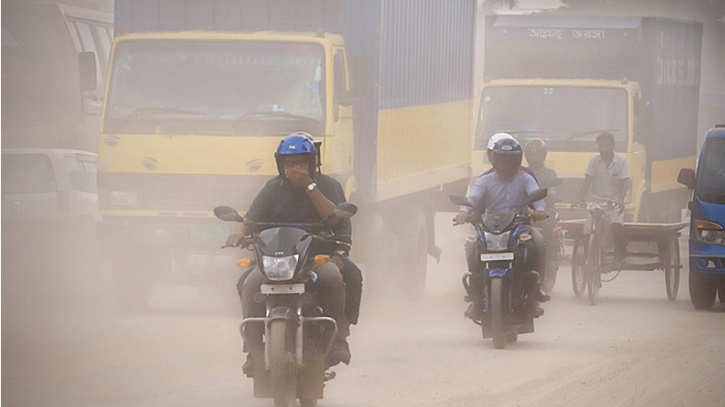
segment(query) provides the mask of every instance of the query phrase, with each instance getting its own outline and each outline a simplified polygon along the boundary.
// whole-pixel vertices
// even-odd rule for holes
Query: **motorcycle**
[[[332,348],[338,329],[336,321],[332,318],[324,316],[315,299],[317,275],[311,270],[314,265],[331,261],[328,254],[313,254],[326,244],[349,244],[321,231],[327,220],[349,218],[357,212],[357,206],[351,203],[341,203],[325,218],[318,224],[253,222],[247,221],[233,208],[226,206],[219,206],[214,209],[215,216],[224,221],[233,221],[255,226],[256,231],[241,240],[239,246],[254,251],[254,259],[239,259],[238,266],[246,268],[255,266],[260,270],[264,282],[254,300],[266,304],[266,317],[245,317],[240,326],[240,333],[247,344],[246,327],[252,324],[264,324],[264,351],[250,350],[254,363],[254,396],[258,398],[273,398],[275,407],[290,407],[295,405],[298,398],[302,407],[314,407],[323,396],[324,383],[334,378],[336,373],[327,371],[326,359]]]
[[[475,227],[477,242],[477,256],[481,263],[483,283],[483,294],[484,304],[483,315],[480,321],[473,320],[482,327],[482,335],[484,339],[492,338],[496,349],[505,348],[507,342],[515,342],[519,334],[534,332],[534,318],[538,317],[532,291],[539,277],[538,273],[526,266],[530,261],[533,241],[531,235],[523,232],[522,226],[530,224],[532,216],[523,212],[530,203],[546,198],[547,189],[539,189],[528,196],[520,210],[514,213],[499,214],[489,213],[480,214],[473,212],[465,221]],[[469,298],[481,297],[480,293],[472,293],[471,273],[467,273],[461,278]],[[451,194],[450,199],[455,204],[472,207],[466,196]]]

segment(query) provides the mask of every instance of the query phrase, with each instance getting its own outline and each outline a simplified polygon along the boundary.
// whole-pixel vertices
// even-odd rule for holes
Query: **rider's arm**
[[[525,189],[527,196],[539,189],[539,187],[536,181],[533,177],[526,173],[523,177],[525,184]],[[534,209],[538,211],[542,211],[546,209],[546,205],[543,199],[533,202]]]
[[[313,191],[308,191],[307,194],[314,206],[316,211],[321,218],[325,217],[334,210],[335,204],[323,194],[318,186],[311,190]],[[326,220],[325,223],[329,225],[336,225],[340,220],[335,218]]]
[[[619,175],[620,181],[619,188],[620,186],[619,195],[619,202],[624,202],[627,192],[629,188],[630,179],[628,163],[625,157],[621,171]]]
[[[468,213],[472,212],[477,209],[483,211],[484,201],[488,182],[488,178],[485,174],[484,176],[479,177],[471,188],[468,196],[467,197],[468,201],[472,204],[472,207],[464,206],[462,204],[459,211]]]

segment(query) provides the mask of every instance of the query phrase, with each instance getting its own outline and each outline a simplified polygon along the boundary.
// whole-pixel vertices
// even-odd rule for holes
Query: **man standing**
[[[626,252],[626,242],[623,235],[622,226],[623,220],[624,200],[627,193],[630,178],[627,160],[622,154],[614,152],[614,137],[611,133],[603,132],[596,139],[600,154],[592,158],[589,162],[584,181],[579,194],[579,202],[584,202],[588,191],[593,202],[600,203],[612,202],[618,205],[620,209],[618,213],[609,210],[606,215],[604,236],[611,236],[614,246],[614,269],[619,268]],[[602,241],[604,252],[608,253],[612,251],[612,242],[608,239]],[[591,231],[591,217],[588,216],[585,232]]]

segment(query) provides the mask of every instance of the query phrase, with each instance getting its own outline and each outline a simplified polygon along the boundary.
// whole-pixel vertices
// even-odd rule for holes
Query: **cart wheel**
[[[584,293],[586,288],[586,274],[585,270],[586,260],[586,237],[575,239],[572,256],[572,284],[574,293],[577,298],[581,298]]]
[[[664,255],[664,265],[666,288],[668,299],[673,302],[676,299],[678,292],[680,276],[680,257],[679,242],[676,235],[671,238]]]
[[[591,305],[596,305],[598,300],[599,292],[601,285],[601,273],[600,269],[601,261],[601,247],[596,234],[592,233],[589,238],[589,242],[587,252],[587,261],[586,265],[588,298]]]

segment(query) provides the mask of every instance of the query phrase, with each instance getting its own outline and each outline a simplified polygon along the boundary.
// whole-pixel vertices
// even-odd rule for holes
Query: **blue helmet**
[[[310,163],[310,173],[311,175],[315,173],[316,165],[316,149],[311,137],[308,133],[300,132],[296,132],[287,136],[281,140],[275,153],[275,158],[280,176],[284,173],[281,160],[282,156],[287,155],[291,155],[308,154]]]

